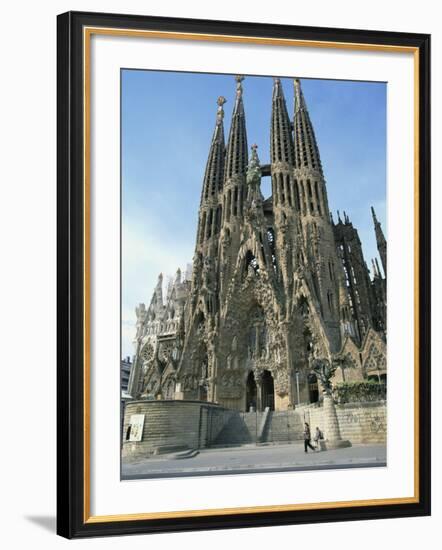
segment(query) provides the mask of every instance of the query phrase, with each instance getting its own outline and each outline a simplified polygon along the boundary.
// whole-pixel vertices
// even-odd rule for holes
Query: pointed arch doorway
[[[319,393],[318,382],[317,378],[315,374],[312,373],[308,375],[308,382],[309,398],[309,402],[311,403],[315,403],[319,401]]]
[[[257,387],[253,371],[250,372],[247,378],[246,385],[246,413],[252,410],[257,411]]]
[[[261,381],[261,405],[263,411],[267,406],[272,412],[275,408],[274,387],[274,383],[272,374],[268,370],[264,370]]]

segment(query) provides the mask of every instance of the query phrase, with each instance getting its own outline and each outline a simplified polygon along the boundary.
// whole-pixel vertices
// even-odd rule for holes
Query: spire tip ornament
[[[294,80],[295,102],[295,113],[302,109],[305,109],[305,104],[301,87],[301,83],[299,78],[295,78]]]
[[[219,96],[217,100],[218,109],[217,110],[217,119],[216,123],[218,127],[219,126],[221,125],[224,117],[224,113],[223,106],[227,101],[225,97],[223,96]]]
[[[279,77],[273,77],[273,100],[284,96],[283,95],[281,80]]]
[[[248,166],[249,169],[254,167],[259,166],[260,163],[259,158],[257,152],[258,146],[255,142],[251,147],[251,155]]]
[[[240,98],[242,96],[243,86],[242,88],[242,83],[244,79],[244,76],[240,75],[236,75],[235,77],[236,85],[236,92],[237,98]]]

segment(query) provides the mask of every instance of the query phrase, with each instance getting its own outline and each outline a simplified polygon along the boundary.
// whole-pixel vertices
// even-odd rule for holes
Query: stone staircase
[[[275,412],[271,411],[269,415],[263,435],[262,442],[273,443],[290,443],[303,439],[303,420],[300,415],[292,411],[287,411]]]
[[[232,412],[225,425],[216,438],[211,446],[218,446],[241,445],[256,442],[256,427],[257,417],[256,413],[248,413]]]
[[[303,439],[303,418],[296,411],[287,411],[275,412],[269,411],[249,413],[230,411],[230,418],[228,418],[225,425],[211,445],[218,447],[252,444],[257,442],[262,444],[269,443],[290,443]]]

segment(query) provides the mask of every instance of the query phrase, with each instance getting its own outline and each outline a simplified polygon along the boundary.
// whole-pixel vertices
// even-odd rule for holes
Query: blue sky
[[[180,266],[183,270],[193,257],[200,194],[207,156],[214,127],[218,95],[226,96],[224,125],[227,139],[235,92],[234,78],[230,75],[220,75],[132,70],[122,70],[122,355],[134,354],[133,341],[136,317],[134,310],[139,302],[149,303],[159,273],[163,272],[166,281]],[[330,208],[336,217],[336,210],[345,211],[359,231],[367,264],[371,266],[371,257],[378,257],[370,210],[372,204],[386,233],[386,84],[381,83],[300,79],[318,142],[326,181]],[[249,147],[256,141],[261,162],[269,163],[272,78],[247,76],[243,83]],[[293,80],[285,77],[282,82],[290,116],[293,112]],[[270,194],[270,178],[264,178],[263,192],[266,197]]]

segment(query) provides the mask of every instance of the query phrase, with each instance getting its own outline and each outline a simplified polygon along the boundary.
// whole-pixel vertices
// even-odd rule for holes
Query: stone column
[[[321,440],[321,450],[328,450],[340,448],[350,447],[352,443],[348,440],[343,440],[341,437],[339,425],[334,401],[331,395],[325,392],[323,394],[323,424],[324,422],[323,431],[325,440]]]
[[[286,363],[286,367],[288,375],[287,386],[287,396],[285,400],[285,407],[283,407],[283,411],[289,408],[293,408],[294,401],[293,388],[293,371],[292,367],[293,365],[293,361],[292,352],[290,344],[290,337],[288,323],[284,321],[284,332],[286,351],[286,356],[287,360]],[[276,405],[275,408],[276,411]]]
[[[255,379],[257,392],[256,399],[256,408],[257,412],[261,412],[262,410],[262,387],[261,380],[256,378]]]
[[[255,334],[255,348],[253,352],[255,358],[259,358],[260,354],[259,353],[259,348],[260,344],[259,339],[260,341],[260,335],[259,326],[257,325],[256,324],[254,328]]]
[[[208,377],[208,401],[215,402],[215,384],[217,368],[217,359],[215,355],[211,354],[209,358],[209,363],[208,370],[209,368]]]

